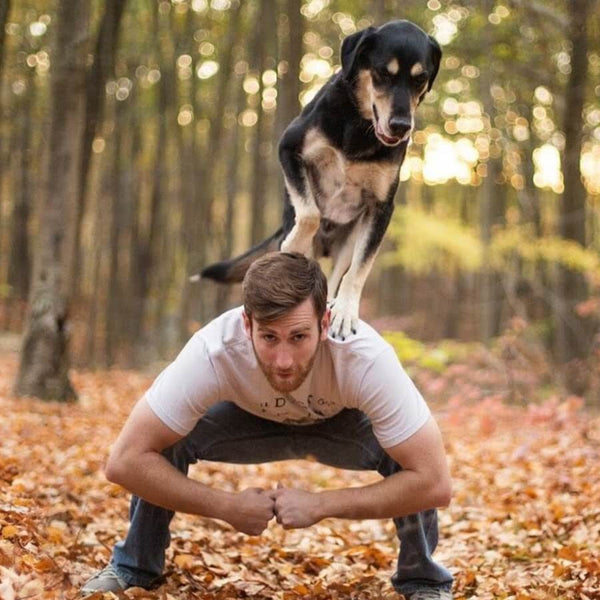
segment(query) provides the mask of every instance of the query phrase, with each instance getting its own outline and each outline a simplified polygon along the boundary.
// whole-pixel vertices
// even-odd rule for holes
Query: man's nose
[[[275,359],[275,367],[281,370],[286,370],[290,368],[293,364],[293,360],[292,353],[288,350],[284,348],[278,349]]]
[[[389,120],[389,128],[392,135],[402,138],[411,129],[412,125],[410,119],[404,117],[400,117],[392,116]]]

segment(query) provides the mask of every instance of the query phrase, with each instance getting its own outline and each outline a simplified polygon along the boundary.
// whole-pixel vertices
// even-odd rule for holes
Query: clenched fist
[[[274,509],[275,501],[271,498],[270,493],[260,488],[249,488],[235,495],[235,500],[232,505],[229,516],[225,520],[231,524],[238,531],[251,535],[260,535],[266,528],[269,521],[275,516]]]
[[[287,529],[308,527],[319,521],[324,517],[321,513],[321,506],[319,494],[309,492],[302,490],[280,487],[269,492],[270,496],[274,501],[274,510],[277,522]]]

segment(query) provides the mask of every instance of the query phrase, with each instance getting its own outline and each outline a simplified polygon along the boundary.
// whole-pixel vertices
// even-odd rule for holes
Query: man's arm
[[[273,515],[273,500],[262,490],[254,488],[235,494],[212,488],[189,478],[179,471],[161,455],[162,450],[178,442],[182,437],[164,424],[154,413],[143,397],[135,406],[117,439],[110,454],[105,471],[107,479],[122,486],[134,494],[153,504],[178,512],[184,512],[227,521],[239,531],[254,535],[261,533]]]
[[[306,527],[328,517],[360,519],[400,517],[449,504],[451,495],[451,482],[440,432],[435,420],[431,416],[423,427],[407,440],[385,451],[404,469],[374,484],[362,487],[332,490],[316,493],[284,488],[275,489],[271,494],[275,501],[275,511],[278,521],[286,528]]]

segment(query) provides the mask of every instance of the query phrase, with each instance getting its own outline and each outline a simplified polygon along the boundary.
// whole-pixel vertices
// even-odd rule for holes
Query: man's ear
[[[369,27],[366,29],[355,33],[345,38],[342,43],[341,54],[342,71],[345,79],[350,79],[360,55],[371,46],[374,40],[373,32],[377,29],[374,27]]]
[[[244,331],[248,339],[251,339],[252,335],[252,324],[251,319],[246,313],[244,309],[242,312],[244,328]]]
[[[323,316],[321,321],[321,325],[320,340],[324,342],[327,338],[331,320],[331,309],[327,308]]]
[[[428,36],[430,44],[430,53],[432,64],[432,70],[431,74],[429,78],[427,91],[430,91],[439,69],[441,58],[442,53],[441,48],[438,42],[432,36]]]

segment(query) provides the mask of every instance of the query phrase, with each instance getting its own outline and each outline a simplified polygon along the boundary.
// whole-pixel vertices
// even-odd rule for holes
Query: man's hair
[[[244,309],[249,318],[262,322],[274,321],[309,298],[311,298],[320,324],[327,307],[327,280],[318,262],[299,253],[274,252],[267,254],[253,262],[247,272],[242,285]]]

